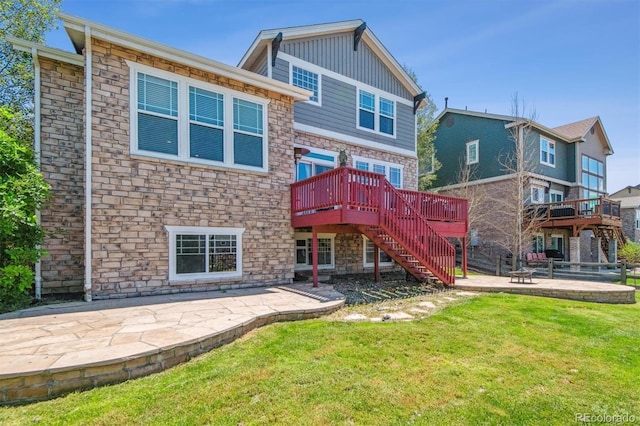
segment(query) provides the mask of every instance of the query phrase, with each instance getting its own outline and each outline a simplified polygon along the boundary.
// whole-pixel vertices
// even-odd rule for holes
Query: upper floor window
[[[540,163],[553,167],[555,167],[556,159],[555,142],[546,139],[541,137],[540,140]]]
[[[604,180],[604,163],[600,161],[585,155],[582,155],[581,177],[583,189],[583,198],[588,199],[598,198],[603,195],[605,191]]]
[[[313,96],[308,99],[312,102],[319,103],[319,76],[318,74],[299,67],[292,64],[291,75],[291,84],[295,86],[309,90],[313,92]]]
[[[359,90],[358,105],[358,128],[365,129],[388,135],[395,136],[395,102],[386,98],[364,90]]]
[[[132,74],[132,105],[136,105],[136,112],[131,114],[131,153],[149,156],[251,170],[267,171],[267,140],[263,125],[267,120],[266,101],[256,97],[137,64],[129,62]]]
[[[563,192],[558,191],[550,190],[549,194],[550,198],[550,202],[562,202],[564,197],[563,196]]]
[[[466,144],[466,165],[475,164],[479,162],[479,140],[474,140],[476,141],[471,141]]]
[[[379,173],[385,175],[386,179],[396,188],[402,188],[403,183],[402,179],[403,171],[403,166],[398,164],[368,159],[363,157],[353,156],[354,166],[360,170],[371,171],[375,173]]]

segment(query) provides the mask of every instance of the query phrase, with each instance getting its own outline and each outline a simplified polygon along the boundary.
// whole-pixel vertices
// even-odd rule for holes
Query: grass
[[[55,400],[26,406],[0,408],[0,424],[84,424],[92,425],[133,424],[298,424],[302,425],[363,424],[573,424],[577,414],[640,416],[640,305],[608,305],[500,294],[471,298],[419,321],[396,323],[351,323],[322,319],[271,325],[253,332],[237,341],[169,371],[126,383],[70,395]]]

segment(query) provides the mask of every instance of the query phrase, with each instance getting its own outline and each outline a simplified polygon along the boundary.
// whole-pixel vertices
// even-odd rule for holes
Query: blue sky
[[[599,115],[615,152],[608,160],[608,191],[613,192],[626,186],[640,184],[640,0],[320,0],[62,0],[63,11],[235,66],[260,30],[362,18],[400,64],[407,65],[417,74],[420,85],[432,96],[440,111],[444,106],[444,97],[449,97],[449,107],[509,115],[512,111],[512,99],[515,92],[525,104],[528,113],[535,111],[538,122],[549,128]],[[70,51],[71,45],[62,29],[48,34],[47,44]]]

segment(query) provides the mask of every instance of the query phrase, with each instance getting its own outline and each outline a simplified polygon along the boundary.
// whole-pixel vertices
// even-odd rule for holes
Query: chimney
[[[448,105],[448,97],[445,97],[445,109],[447,109]]]

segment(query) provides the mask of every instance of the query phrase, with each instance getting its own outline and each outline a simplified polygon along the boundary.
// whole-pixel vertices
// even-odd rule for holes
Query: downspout
[[[85,230],[85,278],[84,283],[85,301],[92,302],[92,252],[91,248],[92,238],[92,187],[91,183],[92,169],[92,122],[91,118],[92,98],[92,61],[91,28],[85,25],[85,46],[84,50],[85,58]]]
[[[41,97],[41,72],[38,54],[36,47],[32,47],[31,51],[33,60],[34,72],[34,155],[37,169],[40,171],[41,161],[41,102],[40,95]],[[35,265],[35,297],[38,301],[41,299],[42,279],[42,265],[39,257]],[[41,212],[38,208],[35,213],[36,215],[36,222],[39,227],[41,223]],[[39,244],[36,249],[42,249]]]

